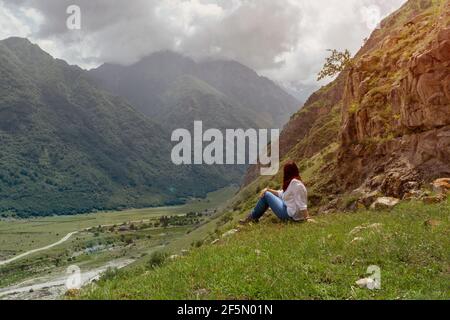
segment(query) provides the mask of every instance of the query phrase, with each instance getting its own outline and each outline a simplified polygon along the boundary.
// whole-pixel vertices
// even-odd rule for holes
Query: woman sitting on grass
[[[292,221],[299,222],[306,221],[310,219],[307,208],[307,190],[300,177],[298,166],[290,160],[284,167],[283,189],[278,191],[266,188],[261,192],[260,199],[255,208],[246,219],[240,221],[242,225],[251,222],[258,222],[259,220],[270,207],[278,218],[284,221]]]

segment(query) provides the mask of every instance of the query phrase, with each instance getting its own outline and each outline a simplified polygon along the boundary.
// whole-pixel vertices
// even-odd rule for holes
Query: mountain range
[[[157,53],[132,66],[105,65],[89,72],[54,58],[26,39],[10,38],[0,42],[0,162],[0,211],[3,216],[16,215],[21,216],[59,214],[72,214],[99,210],[181,203],[190,197],[203,197],[206,193],[232,183],[238,183],[245,167],[205,166],[175,166],[170,162],[171,130],[178,127],[190,128],[195,120],[204,120],[210,127],[221,128],[281,126],[291,111],[298,109],[298,102],[269,80],[258,76],[255,72],[235,62],[210,62],[200,65],[185,57],[169,52]]]
[[[173,128],[186,123],[187,117],[189,121],[202,120],[208,125],[214,125],[218,128],[234,128],[238,126],[246,128],[280,128],[288,121],[291,114],[298,110],[300,102],[270,80],[260,76],[254,71],[236,61],[210,61],[196,62],[189,58],[173,52],[166,51],[155,53],[130,66],[105,64],[96,69],[89,71],[89,75],[96,80],[99,86],[128,99],[132,105],[146,115],[159,122],[166,120]]]

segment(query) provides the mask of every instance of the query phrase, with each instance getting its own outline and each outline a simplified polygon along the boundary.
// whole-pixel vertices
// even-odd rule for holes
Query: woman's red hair
[[[293,161],[289,161],[289,162],[285,164],[284,168],[283,187],[283,191],[286,191],[292,181],[292,180],[296,179],[300,181],[301,181],[299,170],[297,166]]]

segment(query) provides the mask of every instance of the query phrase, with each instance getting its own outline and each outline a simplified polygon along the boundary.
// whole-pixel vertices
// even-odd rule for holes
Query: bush
[[[158,251],[157,251],[153,253],[152,254],[147,264],[150,269],[153,269],[159,266],[160,266],[166,261],[167,257],[167,253]]]

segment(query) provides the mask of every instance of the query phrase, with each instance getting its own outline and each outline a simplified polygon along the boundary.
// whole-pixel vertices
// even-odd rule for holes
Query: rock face
[[[409,0],[396,12],[383,21],[352,60],[351,66],[339,75],[336,80],[312,95],[305,105],[286,126],[280,137],[280,151],[282,158],[296,160],[302,173],[307,172],[306,183],[310,192],[310,204],[325,205],[330,194],[347,193],[357,189],[365,195],[375,191],[382,195],[398,198],[411,198],[422,197],[417,193],[420,188],[438,178],[450,176],[450,1],[435,1]],[[252,167],[248,173],[244,184],[248,184],[257,178],[257,167]]]
[[[364,50],[355,59],[355,65],[349,70],[343,100],[341,138],[336,177],[344,191],[362,185],[370,190],[376,189],[389,196],[402,197],[413,189],[411,182],[422,183],[450,173],[450,30],[449,21],[450,9],[449,4],[433,5],[429,2],[430,8],[423,8],[419,1],[410,1],[398,13],[384,21],[385,28],[375,31],[370,40],[372,47],[370,51]],[[408,16],[410,22],[398,26],[397,16]]]

